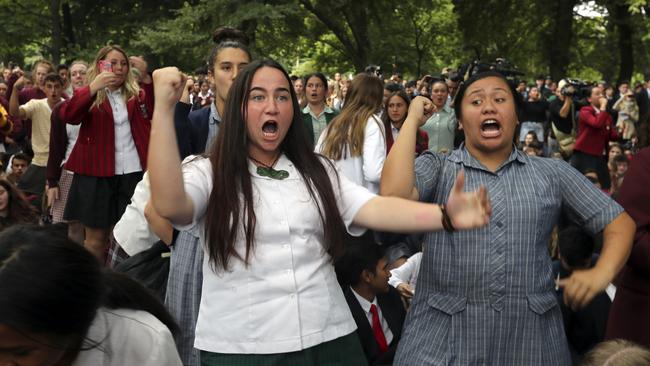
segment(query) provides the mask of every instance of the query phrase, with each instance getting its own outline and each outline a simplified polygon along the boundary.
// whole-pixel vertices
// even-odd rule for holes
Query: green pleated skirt
[[[288,353],[272,354],[226,354],[201,351],[201,366],[208,366],[317,366],[367,366],[368,364],[355,331],[353,333],[303,350]]]

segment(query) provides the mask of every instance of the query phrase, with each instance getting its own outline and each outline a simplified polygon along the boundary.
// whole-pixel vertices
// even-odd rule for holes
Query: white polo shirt
[[[283,181],[257,175],[255,164],[249,164],[253,188],[254,208],[257,220],[254,251],[248,267],[236,259],[232,259],[230,271],[215,273],[210,266],[208,254],[204,257],[202,296],[196,329],[195,348],[218,353],[253,354],[287,353],[308,348],[352,333],[356,327],[335,274],[331,259],[324,247],[324,233],[317,207],[301,177],[290,161],[283,154],[274,168],[288,171],[290,176]],[[193,201],[195,210],[193,223],[178,230],[192,230],[205,244],[204,229],[206,207],[212,188],[212,166],[207,158],[188,157],[183,165],[185,190]],[[339,210],[343,221],[351,234],[361,235],[365,230],[354,226],[352,222],[359,209],[376,195],[351,182],[339,173],[340,185],[335,181],[334,170],[326,166],[333,184]],[[241,256],[245,255],[245,237],[240,233],[236,247]]]

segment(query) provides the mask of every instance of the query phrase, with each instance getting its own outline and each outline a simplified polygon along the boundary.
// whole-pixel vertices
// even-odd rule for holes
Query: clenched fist
[[[156,106],[165,106],[173,108],[173,107],[180,99],[184,89],[187,77],[175,67],[165,67],[167,68],[158,69],[153,72],[154,92]]]

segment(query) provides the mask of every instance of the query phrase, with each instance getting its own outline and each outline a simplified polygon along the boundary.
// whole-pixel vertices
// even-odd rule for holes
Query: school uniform
[[[174,340],[170,331],[163,323],[150,313],[141,310],[100,308],[89,329],[85,340],[89,344],[83,344],[81,351],[71,366],[84,366],[88,365],[107,366],[124,366],[128,365],[147,366],[178,366],[182,365],[174,344]]]
[[[107,98],[98,106],[91,106],[96,98],[91,95],[89,86],[76,89],[74,96],[63,104],[59,111],[59,118],[69,124],[81,124],[79,136],[66,164],[66,168],[75,174],[72,183],[64,216],[65,220],[78,220],[88,227],[109,229],[121,216],[130,200],[136,185],[142,178],[142,173],[146,168],[150,128],[150,120],[153,109],[153,93],[147,93],[142,89],[137,97],[124,101],[119,90],[111,92],[107,90]]]
[[[198,155],[210,150],[210,146],[214,141],[218,133],[221,121],[221,117],[213,102],[209,107],[196,110],[192,110],[190,105],[182,102],[178,102],[175,107],[174,114],[174,125],[177,137],[177,142],[181,159],[191,155]]]
[[[399,295],[395,289],[389,286],[389,291],[385,294],[378,294],[372,302],[362,297],[351,288],[347,288],[344,292],[347,303],[358,327],[357,334],[364,350],[367,359],[370,365],[387,365],[392,363],[401,334],[402,329],[406,314],[405,310]],[[376,333],[373,323],[374,311],[378,312],[376,316],[381,327],[381,333],[384,337],[387,346],[386,350],[382,351]],[[373,305],[376,310],[372,309]]]
[[[384,134],[384,128],[379,117],[376,113],[366,121],[364,132],[364,137],[362,154],[358,156],[352,156],[348,145],[343,155],[345,157],[334,162],[338,169],[351,181],[366,188],[370,191],[376,194],[379,192],[379,186],[381,174],[386,157],[386,138]],[[328,128],[320,135],[315,150],[320,154],[327,138]]]
[[[80,125],[75,125],[67,124],[59,119],[58,112],[63,103],[59,103],[53,108],[51,116],[50,145],[46,172],[47,184],[49,188],[59,187],[59,198],[53,201],[50,211],[53,223],[64,222],[63,217],[69,191],[73,177],[73,172],[63,168],[76,142],[79,133]]]
[[[308,105],[302,109],[301,116],[307,132],[307,138],[311,145],[313,146],[327,126],[339,113],[327,106],[325,106],[323,112],[317,116],[313,113]]]
[[[254,208],[257,220],[255,235],[255,248],[248,265],[233,257],[229,270],[215,272],[210,264],[208,255],[204,256],[202,294],[196,330],[195,347],[201,351],[202,364],[263,364],[273,359],[284,364],[318,364],[326,361],[336,365],[361,364],[365,363],[361,348],[353,334],[356,326],[337,280],[331,260],[324,247],[324,234],[318,209],[298,171],[285,156],[281,155],[274,169],[289,172],[289,177],[283,180],[276,180],[258,175],[254,163],[249,163],[253,192]],[[188,158],[183,165],[183,176],[186,192],[195,206],[192,224],[176,227],[180,231],[189,230],[201,239],[201,247],[205,248],[205,214],[212,189],[213,172],[209,158]],[[365,230],[353,225],[352,221],[360,208],[375,196],[364,188],[353,184],[341,175],[337,183],[335,171],[324,162],[334,188],[338,208],[349,233],[359,235]],[[245,256],[245,237],[239,234],[235,247],[241,256]],[[347,352],[333,351],[338,347]]]

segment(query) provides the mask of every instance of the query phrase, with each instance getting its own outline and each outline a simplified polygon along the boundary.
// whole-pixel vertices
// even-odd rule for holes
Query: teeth
[[[487,120],[483,122],[484,126],[486,124],[497,124],[499,123],[495,120]]]

